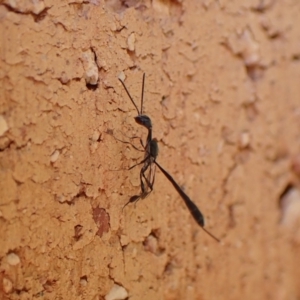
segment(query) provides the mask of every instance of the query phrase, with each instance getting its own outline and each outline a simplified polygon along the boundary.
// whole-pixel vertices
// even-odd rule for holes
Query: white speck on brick
[[[99,77],[98,69],[97,65],[95,61],[95,55],[92,51],[91,49],[87,50],[88,51],[83,52],[82,57],[83,66],[85,71],[85,79],[87,84],[96,85],[97,85]]]
[[[2,115],[0,115],[0,136],[3,136],[6,131],[8,130],[8,126],[6,121]]]
[[[14,266],[18,265],[20,263],[20,259],[18,255],[14,253],[9,253],[7,256],[7,261],[9,265]]]
[[[250,136],[248,132],[245,132],[241,133],[241,134],[239,138],[239,146],[242,150],[243,149],[249,146],[250,142]]]
[[[50,158],[50,162],[52,163],[56,162],[60,154],[59,150],[55,150],[53,154],[52,154]]]
[[[13,287],[13,286],[12,282],[8,279],[4,277],[3,280],[2,284],[4,292],[7,294],[11,292]]]
[[[128,297],[128,293],[125,288],[119,285],[115,284],[114,284],[112,288],[109,292],[105,297],[105,300],[119,300],[126,299]]]
[[[128,38],[127,40],[128,50],[133,51],[135,50],[135,34],[133,33],[131,33]]]
[[[125,72],[120,72],[120,75],[119,73],[118,79],[123,80],[121,81],[125,81],[126,77],[124,73]]]

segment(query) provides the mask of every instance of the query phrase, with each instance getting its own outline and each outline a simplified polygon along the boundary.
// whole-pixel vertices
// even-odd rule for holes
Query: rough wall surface
[[[200,1],[145,0],[35,1],[17,1],[3,0],[0,6],[1,51],[0,70],[1,89],[0,118],[0,299],[277,299],[300,299],[300,194],[299,190],[300,162],[300,2],[296,0]],[[139,107],[143,72],[146,76],[144,109],[153,121],[153,136],[158,139],[160,151],[157,161],[169,171],[205,214],[208,229],[221,239],[220,245],[203,232],[189,214],[181,199],[162,173],[157,170],[154,191],[145,199],[122,210],[129,197],[139,192],[139,168],[125,170],[144,155],[131,146],[117,141],[114,137],[139,136],[146,138],[147,131],[133,121],[137,113],[117,78],[126,76],[125,83]]]

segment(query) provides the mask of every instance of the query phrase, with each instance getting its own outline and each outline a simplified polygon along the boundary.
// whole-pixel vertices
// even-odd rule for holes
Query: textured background
[[[215,1],[211,0],[155,0],[25,1],[3,0],[0,5],[0,84],[0,299],[7,299],[159,299],[300,299],[300,43],[300,2],[296,0]],[[126,75],[125,83],[139,106],[143,71],[146,75],[144,108],[153,121],[153,134],[159,141],[159,163],[168,170],[201,209],[206,217],[207,228],[223,241],[217,244],[197,226],[176,192],[161,172],[157,171],[154,192],[146,199],[122,209],[129,197],[139,192],[139,169],[110,171],[131,166],[142,154],[105,133],[109,130],[117,134],[146,137],[146,130],[134,123],[135,111],[117,77]]]

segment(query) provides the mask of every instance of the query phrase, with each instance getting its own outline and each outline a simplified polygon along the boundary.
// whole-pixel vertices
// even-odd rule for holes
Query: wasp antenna
[[[125,83],[119,78],[118,78],[119,80],[122,84],[128,96],[135,107],[138,113],[138,115],[142,115],[141,114],[138,109],[138,108],[130,94],[127,88],[126,87]]]
[[[145,76],[145,72],[143,75],[142,87],[141,98],[141,110],[140,111],[142,115],[143,113],[143,105],[144,91]]]

